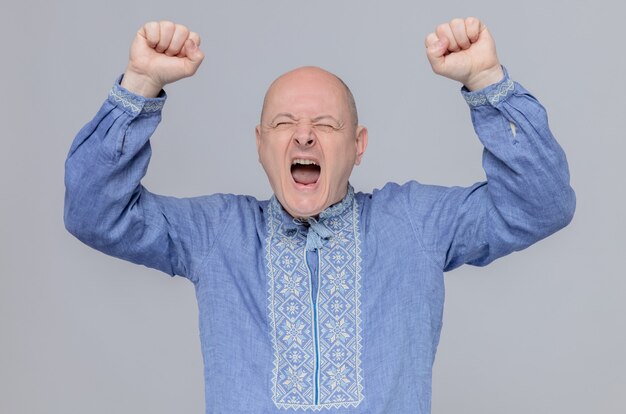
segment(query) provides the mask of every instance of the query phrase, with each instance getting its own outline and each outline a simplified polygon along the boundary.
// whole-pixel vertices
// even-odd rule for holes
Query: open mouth
[[[304,185],[308,185],[315,184],[318,180],[320,176],[321,170],[320,166],[312,160],[300,159],[296,159],[292,162],[291,169],[291,173],[293,178],[296,183]]]

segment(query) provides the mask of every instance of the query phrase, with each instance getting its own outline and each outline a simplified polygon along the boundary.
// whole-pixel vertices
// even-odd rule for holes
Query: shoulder
[[[480,182],[468,187],[453,186],[449,187],[437,185],[423,184],[413,180],[402,184],[390,182],[379,189],[375,189],[370,193],[357,193],[357,201],[362,205],[362,214],[380,216],[393,216],[409,218],[418,223],[430,220],[437,216],[451,216],[465,201],[469,196],[483,187],[486,183]]]
[[[382,188],[375,189],[370,193],[359,192],[356,195],[358,201],[363,204],[370,204],[373,206],[379,206],[396,207],[400,205],[412,205],[416,200],[421,203],[430,204],[440,199],[455,189],[455,187],[448,187],[425,184],[412,180],[401,184],[393,182],[386,183]]]
[[[249,195],[242,195],[226,193],[216,193],[214,194],[201,196],[188,199],[190,203],[203,210],[222,210],[227,214],[248,215],[253,214],[264,209],[268,202],[267,200],[261,200]]]
[[[179,221],[188,221],[190,225],[193,223],[210,223],[210,227],[221,227],[220,222],[225,224],[231,221],[252,221],[259,217],[268,201],[259,201],[254,196],[230,194],[216,193],[215,194],[184,198],[180,198],[163,196],[158,196],[161,205],[162,213],[168,217],[168,220]]]

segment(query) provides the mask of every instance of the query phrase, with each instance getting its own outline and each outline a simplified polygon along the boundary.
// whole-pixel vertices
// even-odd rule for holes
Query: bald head
[[[267,175],[275,195],[282,206],[292,217],[314,217],[327,208],[344,198],[348,190],[348,182],[354,166],[359,164],[367,145],[367,128],[357,123],[357,115],[353,97],[346,85],[335,75],[317,67],[303,67],[291,71],[277,78],[270,86],[265,97],[260,124],[255,128],[257,149],[260,161]]]
[[[356,127],[358,123],[358,115],[355,101],[352,93],[343,80],[334,74],[318,67],[310,66],[306,66],[295,69],[284,74],[279,77],[271,84],[266,93],[264,99],[261,114],[261,123],[263,123],[265,113],[270,100],[275,98],[278,93],[284,93],[285,89],[312,87],[328,89],[329,93],[340,91],[349,117],[346,121],[350,126]]]

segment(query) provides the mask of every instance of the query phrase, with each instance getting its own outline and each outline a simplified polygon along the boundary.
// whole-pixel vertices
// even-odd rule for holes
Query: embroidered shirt
[[[261,202],[253,197],[226,194],[180,199],[152,194],[140,184],[151,155],[149,139],[160,120],[165,94],[152,100],[136,96],[116,84],[94,119],[79,132],[71,147],[66,164],[65,227],[85,243],[108,254],[188,278],[195,286],[199,310],[201,347],[204,358],[206,413],[277,413],[301,410],[377,414],[430,413],[432,369],[441,329],[444,294],[443,273],[465,263],[482,266],[510,252],[522,249],[568,224],[575,207],[565,155],[552,136],[543,106],[508,75],[499,83],[477,92],[462,91],[470,107],[475,130],[485,148],[483,163],[488,181],[465,188],[424,185],[414,181],[402,185],[391,183],[371,193],[354,192],[351,186],[344,200],[322,212],[317,220],[297,221],[288,215],[275,198]]]

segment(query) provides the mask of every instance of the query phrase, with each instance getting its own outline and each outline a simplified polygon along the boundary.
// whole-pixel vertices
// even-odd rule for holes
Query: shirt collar
[[[297,219],[292,217],[282,206],[277,199],[275,195],[270,199],[270,214],[281,224],[279,232],[286,236],[291,237],[300,231],[305,231],[307,236],[306,245],[307,250],[315,250],[323,247],[323,241],[328,240],[334,233],[327,227],[326,223],[333,218],[349,212],[354,200],[354,189],[349,183],[346,196],[339,202],[327,208],[320,213],[317,219],[312,217],[305,219]]]

